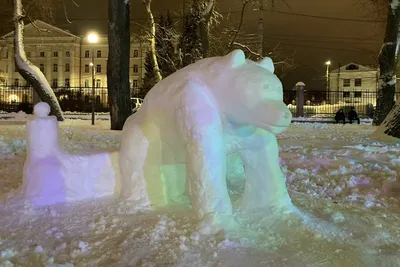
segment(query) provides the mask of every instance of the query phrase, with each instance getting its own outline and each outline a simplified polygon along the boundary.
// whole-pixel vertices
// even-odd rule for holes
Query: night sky
[[[370,4],[374,0],[286,0],[290,8],[277,0],[275,11],[265,11],[265,38],[267,51],[273,48],[279,43],[279,54],[283,57],[294,54],[296,62],[296,68],[291,71],[282,79],[285,89],[291,89],[297,81],[303,81],[309,90],[324,90],[325,61],[332,60],[332,69],[336,69],[339,63],[343,65],[352,61],[362,64],[368,64],[377,65],[376,58],[383,39],[385,14],[378,14]],[[56,12],[55,23],[59,27],[69,30],[74,34],[83,35],[91,30],[95,30],[102,34],[107,34],[107,0],[75,0],[80,7],[73,6],[70,0],[65,0],[67,4],[67,11],[72,24],[69,24],[65,19],[62,7]],[[221,24],[236,25],[240,14],[241,0],[217,0],[219,12],[225,17]],[[183,0],[176,1],[170,0],[153,0],[153,11],[155,16],[166,10],[171,10],[175,21],[180,20]],[[249,40],[246,36],[257,35],[258,11],[247,10],[242,35],[243,40]],[[132,21],[145,25],[147,17],[141,0],[131,0]],[[1,3],[9,0],[0,0]]]

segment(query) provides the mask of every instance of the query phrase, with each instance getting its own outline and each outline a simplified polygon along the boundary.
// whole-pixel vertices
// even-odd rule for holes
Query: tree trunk
[[[377,136],[388,135],[396,138],[400,138],[400,103],[398,100],[389,114],[383,122],[373,134],[373,136]]]
[[[149,18],[150,30],[151,34],[150,45],[151,54],[153,63],[155,77],[155,81],[156,83],[162,80],[162,76],[159,67],[157,59],[156,44],[156,27],[154,17],[151,10],[151,0],[143,0],[143,5],[144,3]]]
[[[14,55],[15,63],[21,76],[31,85],[38,95],[42,101],[47,102],[50,106],[51,110],[50,114],[56,116],[59,121],[63,121],[64,120],[62,111],[59,103],[55,95],[46,78],[39,68],[34,65],[27,59],[26,54],[24,48],[24,42],[23,38],[24,30],[24,25],[23,18],[24,20],[22,1],[20,0],[14,0]]]
[[[130,97],[129,71],[130,57],[130,1],[114,0],[109,0],[108,14],[109,18],[108,27],[108,38],[109,52],[107,66],[107,82],[109,103],[110,107],[111,127],[112,130],[122,130],[124,124],[126,120],[132,113]]]
[[[396,86],[396,52],[400,14],[400,7],[397,0],[389,0],[388,8],[387,21],[384,40],[384,44],[383,44],[378,58],[380,71],[378,85],[378,93],[376,109],[373,122],[376,125],[380,125],[384,120],[391,110],[393,106]]]
[[[204,8],[200,8],[201,12],[201,17],[202,17],[199,23],[199,29],[202,46],[202,57],[204,58],[208,57],[209,51],[210,42],[209,39],[209,26],[211,18],[215,5],[215,0],[208,0],[204,2],[206,3]],[[197,0],[197,4],[201,6],[199,0]]]
[[[258,54],[261,55],[261,59],[264,55],[264,14],[265,0],[258,0],[260,1],[259,12],[259,20],[258,25],[259,35],[258,50]]]

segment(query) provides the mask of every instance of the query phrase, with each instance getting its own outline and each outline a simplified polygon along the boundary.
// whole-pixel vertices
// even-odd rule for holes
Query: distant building
[[[92,56],[94,52],[95,87],[104,89],[104,93],[100,92],[98,97],[107,98],[106,90],[107,84],[107,78],[108,40],[107,36],[99,36],[99,41],[94,44],[89,43],[86,37],[78,36],[38,20],[33,23],[26,25],[24,32],[24,42],[26,54],[29,60],[37,66],[43,72],[49,83],[54,89],[69,88],[72,90],[78,88],[92,87],[92,70],[91,68]],[[0,99],[1,100],[20,102],[26,100],[21,98],[31,98],[32,96],[21,96],[11,92],[13,88],[27,85],[25,81],[16,70],[14,62],[13,49],[14,33],[10,32],[0,39],[0,87],[6,88],[11,91],[9,95],[4,89]],[[130,80],[132,91],[136,90],[141,86],[144,75],[144,65],[145,55],[149,48],[148,44],[138,43],[132,39],[131,43],[130,60]],[[107,99],[101,99],[102,103]]]
[[[376,94],[378,86],[378,70],[374,68],[352,62],[339,68],[331,71],[329,75],[329,85],[327,89],[327,100],[333,104],[341,102],[348,103],[355,103],[371,104],[376,105]]]

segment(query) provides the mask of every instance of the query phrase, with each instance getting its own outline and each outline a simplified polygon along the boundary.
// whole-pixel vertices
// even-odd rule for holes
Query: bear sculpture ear
[[[256,63],[260,64],[259,65],[265,69],[266,69],[272,73],[274,73],[274,69],[275,70],[273,62],[271,58],[267,57],[266,57]]]
[[[245,55],[243,51],[239,49],[233,51],[224,57],[228,60],[227,61],[229,66],[233,68],[238,67],[245,64],[246,63],[246,59]]]

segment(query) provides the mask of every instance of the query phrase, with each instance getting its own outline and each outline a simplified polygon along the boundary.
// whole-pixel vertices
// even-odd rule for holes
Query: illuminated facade
[[[94,53],[95,85],[97,91],[105,90],[99,94],[103,98],[107,98],[107,75],[108,41],[107,36],[99,36],[98,42],[94,44],[88,42],[87,38],[75,35],[41,21],[35,21],[35,23],[26,25],[24,33],[24,43],[26,52],[28,59],[38,67],[45,75],[50,85],[54,88],[69,88],[72,90],[79,88],[91,88],[92,84],[92,53]],[[9,32],[0,39],[0,85],[3,89],[0,99],[19,102],[25,102],[23,100],[28,100],[33,96],[16,89],[27,85],[26,82],[16,70],[14,62],[13,51],[13,43],[14,39],[13,32]],[[137,43],[132,39],[131,43],[130,64],[130,86],[133,91],[141,86],[144,75],[144,65],[145,55],[149,48],[148,44]]]

